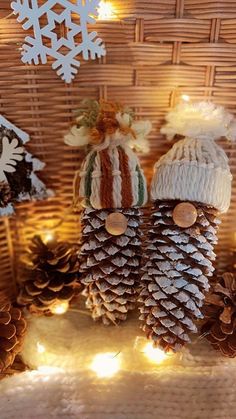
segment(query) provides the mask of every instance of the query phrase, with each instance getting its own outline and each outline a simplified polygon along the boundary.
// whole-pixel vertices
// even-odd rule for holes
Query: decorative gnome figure
[[[94,320],[101,319],[105,325],[126,320],[128,312],[134,309],[140,284],[140,274],[141,244],[139,227],[141,214],[139,209],[147,200],[146,182],[139,161],[132,148],[147,149],[146,138],[151,128],[150,122],[134,121],[131,111],[114,103],[87,101],[79,113],[78,122],[78,127],[73,127],[71,133],[65,137],[66,143],[76,145],[94,143],[93,147],[83,163],[81,171],[76,174],[75,183],[75,201],[83,197],[85,209],[82,216],[82,236],[81,259],[82,281],[85,286],[85,294],[87,298],[87,306],[91,311]],[[80,186],[78,191],[77,184],[80,177]]]
[[[151,187],[151,198],[154,203],[151,218],[149,234],[146,250],[147,261],[144,267],[144,274],[142,278],[141,305],[141,317],[143,328],[147,335],[154,343],[165,351],[177,351],[186,343],[190,341],[190,332],[197,332],[196,320],[203,318],[201,310],[204,300],[205,293],[209,288],[208,277],[212,276],[214,269],[212,263],[215,259],[214,246],[217,242],[217,231],[219,223],[218,214],[226,212],[229,208],[231,196],[231,175],[226,154],[214,141],[222,136],[229,138],[235,136],[235,123],[232,115],[223,108],[208,102],[189,104],[180,104],[167,115],[167,124],[161,131],[171,139],[177,134],[186,137],[174,145],[171,150],[158,161],[156,165]]]

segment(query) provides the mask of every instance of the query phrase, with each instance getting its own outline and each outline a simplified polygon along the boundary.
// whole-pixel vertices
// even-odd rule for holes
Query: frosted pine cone
[[[216,216],[218,212],[214,209],[197,203],[193,203],[197,210],[197,220],[191,228],[179,228],[173,221],[173,210],[179,202],[170,200],[165,202],[157,201],[154,206],[151,218],[151,225],[146,250],[147,261],[144,268],[144,274],[142,278],[142,289],[140,299],[141,305],[140,309],[143,328],[148,338],[153,340],[154,344],[166,351],[178,351],[185,343],[190,341],[190,333],[198,331],[194,321],[203,317],[201,310],[204,300],[204,293],[209,290],[208,278],[214,271],[212,261],[216,258],[213,249],[217,239],[216,234],[219,222]]]
[[[140,281],[139,273],[141,256],[140,245],[141,245],[139,225],[140,223],[140,210],[134,208],[118,210],[115,212],[121,212],[128,219],[128,227],[125,233],[119,236],[115,236],[108,233],[105,227],[105,220],[111,211],[107,210],[96,210],[91,209],[85,209],[82,220],[82,228],[81,269],[83,274],[82,282],[86,285],[85,294],[87,297],[87,306],[92,312],[92,316],[95,320],[102,319],[104,324],[116,323],[126,320],[128,312],[135,308]]]

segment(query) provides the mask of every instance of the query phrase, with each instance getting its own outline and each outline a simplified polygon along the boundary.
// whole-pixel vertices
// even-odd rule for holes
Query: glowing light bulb
[[[147,343],[145,346],[143,351],[147,358],[152,362],[159,364],[163,362],[168,356],[166,353],[158,348],[154,348],[152,344],[153,343]]]
[[[45,244],[47,244],[55,240],[55,237],[53,233],[49,231],[48,231],[44,233],[44,235],[43,239]]]
[[[119,356],[115,353],[104,353],[102,354],[98,354],[95,356],[93,361],[91,365],[91,370],[95,372],[99,378],[105,378],[110,377],[114,375],[119,371],[120,367],[120,361]]]
[[[52,314],[61,315],[68,311],[69,306],[69,302],[67,301],[63,301],[65,302],[57,302],[53,304],[50,308],[50,310]]]
[[[108,2],[109,1],[104,1],[102,0],[98,9],[98,19],[101,20],[109,20],[114,19],[115,15],[114,10],[112,3]]]
[[[46,351],[45,346],[44,348],[44,344],[43,346],[40,342],[37,342],[37,352],[42,354],[43,353]]]
[[[184,95],[181,95],[182,100],[186,102],[189,102],[190,100],[190,96],[186,94],[182,94]]]

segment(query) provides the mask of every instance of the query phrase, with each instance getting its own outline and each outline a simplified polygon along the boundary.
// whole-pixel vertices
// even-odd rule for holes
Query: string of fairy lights
[[[113,377],[117,374],[123,369],[124,365],[124,358],[121,350],[117,352],[106,352],[98,353],[92,357],[91,362],[87,364],[87,369],[93,372],[98,378],[105,379]],[[171,354],[167,354],[158,348],[154,348],[151,342],[146,342],[144,338],[137,337],[134,344],[134,349],[138,351],[150,364],[154,365],[159,366],[165,362],[170,360],[174,356]],[[49,371],[52,367],[48,364],[50,364],[50,355],[47,351],[46,345],[38,341],[36,344],[36,352],[42,361],[42,365],[37,368],[43,368]]]

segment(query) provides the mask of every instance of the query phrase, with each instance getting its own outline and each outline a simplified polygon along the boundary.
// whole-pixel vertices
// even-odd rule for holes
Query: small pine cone
[[[13,364],[16,356],[22,349],[23,340],[26,328],[26,323],[19,308],[15,308],[9,303],[1,303],[0,306],[0,372],[4,371]]]
[[[69,302],[80,290],[81,286],[79,282],[79,266],[77,253],[77,249],[67,243],[59,243],[55,241],[45,244],[39,236],[35,236],[30,247],[29,261],[28,278],[23,284],[19,292],[18,301],[19,304],[26,305],[33,314],[51,314],[51,311],[55,305],[61,302]]]
[[[216,234],[219,222],[216,216],[217,210],[197,203],[193,203],[197,210],[197,220],[191,228],[180,228],[173,222],[173,210],[180,201],[157,201],[154,206],[151,218],[151,223],[146,250],[147,261],[144,267],[144,274],[142,278],[143,286],[140,297],[141,305],[140,309],[143,328],[149,338],[153,340],[154,344],[167,352],[179,350],[185,343],[190,341],[189,333],[197,331],[195,320],[202,318],[201,308],[204,301],[204,294],[209,288],[208,277],[212,276],[214,269],[211,262],[215,259],[213,247],[217,240]]]
[[[224,273],[221,278],[216,278],[215,282],[212,285],[209,293],[207,294],[204,309],[203,309],[206,321],[204,323],[201,330],[202,334],[211,344],[216,350],[220,350],[224,356],[235,358],[236,354],[236,275],[232,273]]]
[[[105,325],[116,324],[126,320],[128,312],[135,308],[140,284],[139,272],[141,257],[141,252],[140,248],[141,242],[140,238],[141,234],[139,229],[140,221],[140,210],[135,208],[115,210],[120,212],[127,218],[128,226],[124,234],[117,236],[112,235],[108,233],[105,227],[105,222],[107,217],[113,210],[97,210],[89,208],[84,211],[82,219],[82,234],[81,261],[81,270],[83,274],[82,282],[86,285],[85,294],[87,297],[87,306],[92,312],[92,316],[94,320],[101,319]]]
[[[2,181],[0,183],[0,207],[6,207],[11,200],[12,196],[10,185],[6,182]]]

